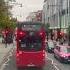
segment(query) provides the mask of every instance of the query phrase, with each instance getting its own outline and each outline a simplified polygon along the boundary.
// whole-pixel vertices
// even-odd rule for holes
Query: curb
[[[12,52],[13,48],[11,48],[6,54],[3,58],[3,59],[0,64],[0,69],[2,65],[7,61],[7,57],[8,57],[10,52]]]

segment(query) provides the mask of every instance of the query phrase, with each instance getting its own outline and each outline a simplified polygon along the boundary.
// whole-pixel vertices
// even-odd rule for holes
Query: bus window
[[[40,37],[36,37],[35,36],[31,37],[30,38],[28,37],[21,39],[21,41],[19,45],[21,46],[19,47],[21,50],[25,50],[26,52],[26,50],[31,51],[32,50],[37,51],[41,50],[42,46],[42,41]]]

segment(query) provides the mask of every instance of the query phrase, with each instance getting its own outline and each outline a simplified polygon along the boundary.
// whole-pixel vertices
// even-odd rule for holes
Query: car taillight
[[[16,55],[17,57],[22,54],[22,51],[20,51],[16,53]]]
[[[68,56],[66,55],[62,55],[60,56],[66,59],[68,59]]]
[[[65,55],[61,55],[61,57],[67,57]]]
[[[63,53],[61,53],[61,57],[65,57],[64,58],[69,56]]]

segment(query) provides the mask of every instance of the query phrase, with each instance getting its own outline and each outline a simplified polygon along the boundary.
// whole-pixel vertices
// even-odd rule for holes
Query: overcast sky
[[[22,4],[22,7],[21,7],[18,5],[14,5],[14,9],[13,7],[12,12],[16,18],[16,15],[19,20],[25,20],[25,19],[29,13],[34,11],[41,10],[43,7],[43,1],[45,0],[16,0],[17,3]]]

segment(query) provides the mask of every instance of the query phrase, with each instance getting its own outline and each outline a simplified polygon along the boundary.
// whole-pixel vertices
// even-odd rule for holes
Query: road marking
[[[10,52],[7,58],[5,59],[7,59],[1,67],[0,70],[4,70],[5,66],[9,64],[8,63],[10,60],[11,55],[12,57],[12,52]]]
[[[7,65],[10,60],[8,57],[7,60],[4,64]]]
[[[48,59],[52,61],[51,63],[55,68],[56,70],[60,70],[56,65],[58,64],[54,63],[53,59],[52,59],[46,56],[48,55],[45,53],[46,59]]]
[[[53,64],[53,60],[51,58],[47,57],[47,53],[45,53],[46,59],[48,59],[52,61],[52,65]]]
[[[5,66],[3,64],[1,68],[0,69],[0,70],[4,70]]]
[[[56,69],[56,70],[60,70],[57,66],[53,64]]]
[[[2,65],[1,70],[4,70],[5,66],[9,64],[8,63],[10,59],[8,58],[6,62]]]
[[[47,59],[51,60],[52,62],[53,67],[54,66],[56,70],[60,70],[56,65],[58,64],[54,63],[53,59],[47,57]]]

